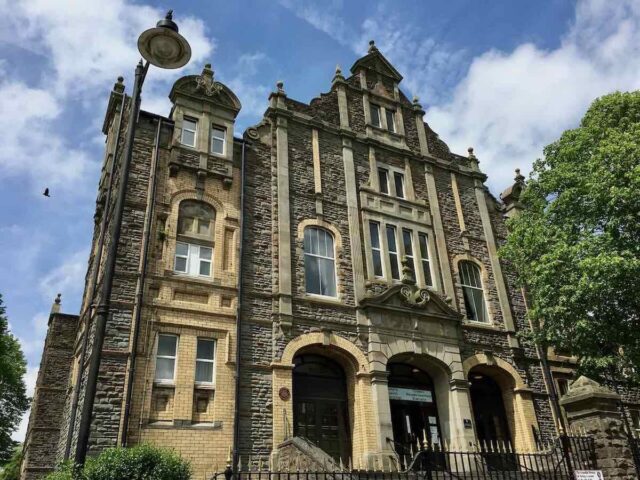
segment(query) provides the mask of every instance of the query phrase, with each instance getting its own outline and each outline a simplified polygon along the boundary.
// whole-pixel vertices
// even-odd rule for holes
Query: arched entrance
[[[470,387],[470,393],[476,428],[477,439],[482,443],[493,444],[500,442],[506,444],[511,444],[511,439],[506,412],[503,399],[503,394],[501,389],[494,379],[487,375],[477,372],[473,372],[469,375]]]
[[[313,354],[304,354],[294,357],[293,382],[293,424],[294,435],[308,439],[338,461],[342,460],[344,464],[348,464],[351,450],[348,415],[346,382],[344,370],[338,363],[324,356]]]
[[[404,363],[388,363],[387,368],[389,374],[388,383],[390,407],[395,446],[397,453],[401,456],[413,457],[413,453],[417,451],[423,444],[425,435],[432,445],[441,443],[441,434],[433,380],[426,372],[412,365]]]

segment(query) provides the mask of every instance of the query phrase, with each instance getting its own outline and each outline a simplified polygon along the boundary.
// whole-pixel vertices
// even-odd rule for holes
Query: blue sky
[[[180,71],[150,70],[143,96],[143,109],[168,115],[168,92],[173,81],[183,74],[199,72],[204,64],[211,61],[217,78],[232,88],[243,102],[238,131],[258,121],[277,80],[283,80],[289,96],[306,102],[328,88],[337,63],[346,71],[366,50],[370,38],[405,77],[401,86],[408,96],[418,95],[427,111],[426,120],[458,154],[473,145],[495,195],[510,183],[516,166],[528,173],[533,160],[542,155],[542,147],[557,138],[563,130],[576,126],[592,99],[612,91],[640,88],[640,3],[636,0],[471,0],[379,1],[339,0],[307,1],[283,0],[146,2],[126,0],[0,0],[3,25],[0,36],[0,284],[13,332],[20,338],[28,361],[27,383],[31,389],[35,380],[51,303],[57,292],[63,293],[63,311],[78,313],[92,231],[96,189],[105,140],[100,130],[110,89],[118,75],[123,75],[129,91],[137,59],[136,36],[154,24],[168,8],[176,8],[175,18],[194,49],[191,63]],[[24,421],[14,438],[22,439],[26,426]],[[51,188],[51,199],[41,196],[45,187]]]

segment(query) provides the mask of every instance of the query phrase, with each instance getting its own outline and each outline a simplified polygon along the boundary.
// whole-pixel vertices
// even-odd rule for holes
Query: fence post
[[[631,480],[637,478],[631,452],[617,405],[621,397],[607,388],[586,377],[582,376],[570,385],[568,393],[561,399],[560,403],[565,409],[570,427],[574,430],[583,431],[594,438],[597,466],[603,471],[604,477],[608,480]]]

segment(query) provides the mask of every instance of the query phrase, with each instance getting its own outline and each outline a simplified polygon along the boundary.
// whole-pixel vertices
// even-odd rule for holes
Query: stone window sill
[[[484,330],[487,330],[499,332],[505,331],[495,325],[490,323],[473,321],[465,318],[462,322],[462,325],[465,327]]]

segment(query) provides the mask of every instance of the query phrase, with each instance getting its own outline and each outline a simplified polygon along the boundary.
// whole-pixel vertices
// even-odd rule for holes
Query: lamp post
[[[172,18],[173,11],[169,10],[164,19],[160,20],[155,27],[144,31],[138,39],[138,49],[145,61],[144,65],[141,59],[136,67],[123,160],[120,170],[120,179],[113,216],[109,229],[110,242],[105,262],[99,301],[95,313],[95,333],[91,351],[91,355],[76,447],[75,462],[80,465],[84,464],[87,452],[96,389],[106,325],[110,310],[110,300],[119,242],[129,173],[132,156],[137,120],[140,108],[140,93],[150,64],[166,69],[175,69],[186,65],[191,56],[191,49],[187,40],[178,33],[178,27]],[[108,205],[104,214],[108,214]],[[89,328],[84,334],[89,335]]]

